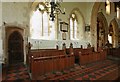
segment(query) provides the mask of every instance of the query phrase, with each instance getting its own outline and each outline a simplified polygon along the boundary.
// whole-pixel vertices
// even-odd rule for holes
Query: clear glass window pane
[[[49,28],[50,36],[49,34],[50,39],[55,39],[55,22],[53,21],[49,21],[49,26],[50,24]]]
[[[40,10],[35,10],[37,11],[33,12],[33,16],[32,16],[30,21],[31,25],[31,38],[34,39],[39,39],[41,35],[42,31],[42,14],[38,11]]]
[[[73,39],[73,21],[71,17],[70,20],[70,39]]]
[[[44,12],[43,15],[43,35],[46,39],[48,36],[48,16],[47,12]]]
[[[30,22],[30,29],[31,39],[40,39],[51,40],[55,39],[55,33],[56,35],[55,30],[55,22],[49,20],[49,13],[48,15],[47,11],[41,11],[38,9],[35,11],[34,11],[31,17]],[[44,10],[44,6],[42,5],[37,6],[42,10]]]
[[[77,39],[77,21],[75,19],[74,24],[74,38]]]

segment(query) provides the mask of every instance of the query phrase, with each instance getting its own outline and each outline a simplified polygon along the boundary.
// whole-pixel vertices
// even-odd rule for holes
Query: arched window
[[[120,8],[118,6],[117,9],[117,18],[120,19]]]
[[[108,14],[109,16],[110,12],[110,1],[108,0],[106,0],[106,14]]]
[[[55,38],[55,25],[54,21],[50,21],[49,18],[50,20],[49,16],[49,12],[48,14],[47,11],[42,4],[38,4],[40,5],[35,9],[37,10],[33,11],[30,21],[30,29],[31,39],[39,39],[50,40],[54,40]]]
[[[70,39],[73,40],[77,40],[78,39],[77,36],[77,29],[78,31],[77,24],[77,19],[75,14],[72,14],[70,20]]]

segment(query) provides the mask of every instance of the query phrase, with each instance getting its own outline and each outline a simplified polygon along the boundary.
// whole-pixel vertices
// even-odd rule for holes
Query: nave
[[[8,81],[27,81],[44,80],[42,81],[49,80],[79,80],[77,81],[84,80],[89,81],[93,80],[97,81],[101,80],[110,81],[120,81],[120,22],[120,0],[106,0],[99,2],[96,0],[84,0],[84,2],[80,0],[76,0],[76,2],[70,2],[74,0],[71,0],[67,3],[66,0],[43,0],[43,2],[36,0],[28,0],[32,2],[23,2],[22,0],[18,0],[21,2],[12,1],[10,2],[0,2],[0,10],[1,8],[0,16],[2,16],[0,24],[0,73],[2,73],[2,80],[7,82]],[[0,80],[1,82],[1,77]]]
[[[87,49],[76,48],[78,49],[72,48],[66,49],[62,51],[62,50],[47,49],[35,50],[31,50],[29,53],[28,58],[29,56],[27,64],[21,63],[8,66],[7,67],[3,66],[3,77],[4,81],[24,81],[41,80],[80,80],[89,80],[87,81],[95,80],[99,81],[100,80],[115,81],[119,81],[120,79],[119,71],[120,69],[120,58],[116,59],[116,57],[111,57],[111,55],[104,56],[107,54],[106,51],[106,50],[98,52],[94,52],[92,47]],[[64,52],[65,51],[67,52],[66,56],[60,55],[65,53]],[[75,55],[75,53],[76,51],[77,53],[77,55]],[[72,54],[73,52],[74,52],[74,54]]]

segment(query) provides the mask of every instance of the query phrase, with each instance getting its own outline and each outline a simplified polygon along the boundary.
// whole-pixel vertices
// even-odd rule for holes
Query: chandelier
[[[45,4],[47,9],[50,14],[50,18],[53,22],[55,19],[55,15],[58,14],[65,14],[65,7],[63,11],[61,8],[60,2],[61,3],[60,1],[52,0],[50,2],[46,1]]]

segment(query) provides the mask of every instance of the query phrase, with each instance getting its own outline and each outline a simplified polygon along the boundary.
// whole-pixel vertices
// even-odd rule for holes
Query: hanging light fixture
[[[47,9],[50,14],[50,20],[54,21],[55,19],[55,15],[58,14],[65,14],[65,7],[63,11],[62,11],[60,3],[62,2],[55,0],[51,0],[50,2],[46,1],[45,4]]]
[[[59,5],[61,4],[55,1],[57,0],[51,0],[50,4],[51,6],[51,8],[50,17],[53,22],[55,18],[55,14],[60,14],[58,13],[65,14],[65,7],[63,12],[60,7],[62,7]]]

